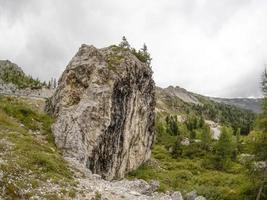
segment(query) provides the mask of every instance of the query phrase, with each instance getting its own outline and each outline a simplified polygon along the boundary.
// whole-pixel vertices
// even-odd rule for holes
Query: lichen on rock
[[[73,58],[60,78],[58,87],[54,94],[48,102],[45,109],[56,116],[56,121],[52,128],[57,146],[62,150],[65,156],[75,158],[94,173],[100,174],[105,179],[123,178],[125,174],[135,169],[150,158],[151,151],[154,135],[154,128],[155,88],[151,68],[139,60],[129,51],[119,47],[113,46],[101,49],[86,45],[82,45],[78,52]]]

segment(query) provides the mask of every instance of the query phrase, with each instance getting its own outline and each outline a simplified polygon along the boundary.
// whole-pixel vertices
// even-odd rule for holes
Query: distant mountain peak
[[[178,97],[178,98],[187,103],[200,104],[202,103],[193,95],[194,94],[190,92],[185,89],[178,86],[169,86],[166,88],[160,88],[160,89],[164,94],[164,92],[169,95],[172,96]]]
[[[210,97],[202,95],[187,91],[187,90],[178,86],[174,86],[170,85],[169,87],[163,88],[157,87],[158,96],[162,96],[160,98],[165,95],[166,96],[179,98],[181,100],[186,103],[198,104],[202,104],[203,99],[207,100],[216,101],[215,102],[233,106],[251,111],[255,113],[260,113],[261,111],[261,98],[228,98]]]

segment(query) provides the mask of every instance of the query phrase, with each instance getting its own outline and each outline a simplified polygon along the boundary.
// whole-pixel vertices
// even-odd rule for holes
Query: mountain
[[[34,79],[30,76],[26,75],[20,67],[14,63],[8,60],[0,60],[0,90],[8,90],[23,89],[28,88],[35,89],[39,89],[42,87],[42,83],[37,79]]]
[[[174,96],[179,98],[183,101],[189,103],[197,104],[201,104],[201,103],[197,97],[196,96],[196,95],[190,92],[189,92],[185,89],[178,86],[174,87],[172,86],[166,87],[168,88],[163,89],[159,87],[157,87],[158,93],[166,93],[164,94],[170,97],[170,96]]]
[[[261,105],[261,99],[259,98],[216,98],[210,97],[210,99],[219,103],[223,103],[228,105],[232,105],[243,109],[249,110],[256,113],[260,113],[262,112]]]
[[[203,104],[203,100],[208,101],[212,101],[223,104],[234,106],[241,109],[245,109],[251,111],[255,113],[260,113],[261,111],[261,99],[259,98],[218,98],[205,96],[193,93],[186,90],[178,86],[174,87],[172,86],[168,86],[170,87],[164,88],[156,87],[157,91],[159,103],[160,104],[161,99],[173,98],[174,97],[178,98],[184,102],[186,103],[199,104],[199,105]]]
[[[0,60],[0,77],[1,79],[5,79],[5,77],[6,73],[11,72],[13,72],[22,76],[26,76],[25,75],[22,69],[15,64],[8,60]]]

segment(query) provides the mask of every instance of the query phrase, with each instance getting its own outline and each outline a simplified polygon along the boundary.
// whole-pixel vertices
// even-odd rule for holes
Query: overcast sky
[[[0,0],[0,59],[8,59],[22,67],[25,72],[46,81],[51,77],[59,77],[82,43],[91,44],[99,48],[119,43],[124,34],[132,46],[139,49],[145,41],[153,58],[154,78],[158,86],[165,87],[169,85],[177,85],[191,91],[206,95],[225,97],[243,97],[260,96],[260,77],[267,59],[267,0],[261,0],[129,0],[17,0]]]

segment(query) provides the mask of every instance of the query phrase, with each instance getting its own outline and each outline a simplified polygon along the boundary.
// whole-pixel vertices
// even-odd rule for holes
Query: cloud
[[[52,0],[0,0],[0,59],[9,59],[21,66],[26,72],[47,81],[51,77],[59,77],[67,64],[82,43],[93,44],[98,47],[103,47],[114,43],[118,43],[122,35],[126,35],[131,44],[137,48],[146,42],[153,58],[154,77],[157,84],[163,87],[170,85],[177,85],[199,93],[214,96],[234,97],[245,96],[257,96],[261,93],[258,84],[263,67],[267,60],[267,35],[266,18],[267,1],[263,0],[223,0],[219,1],[209,0],[184,0],[178,1],[172,0],[168,1],[160,0],[135,1],[115,0],[111,1],[105,0],[76,1]]]

